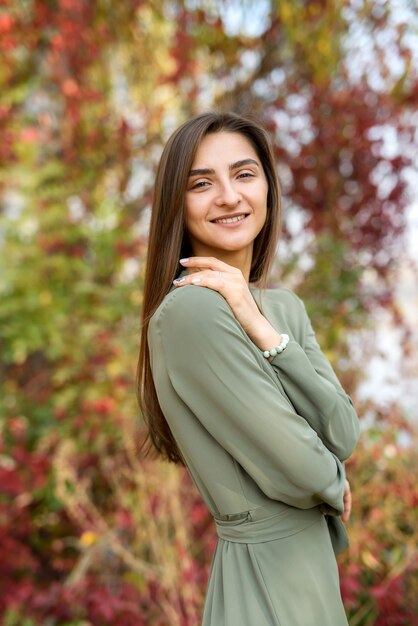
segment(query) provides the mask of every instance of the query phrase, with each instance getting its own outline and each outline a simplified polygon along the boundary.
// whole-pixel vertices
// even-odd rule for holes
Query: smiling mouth
[[[247,216],[247,214],[240,214],[240,215],[222,218],[217,218],[219,219],[212,220],[212,223],[222,224],[226,224],[237,223],[243,221]]]

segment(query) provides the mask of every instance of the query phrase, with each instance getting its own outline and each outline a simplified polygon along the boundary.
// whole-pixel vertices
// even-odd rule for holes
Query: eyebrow
[[[259,163],[255,160],[251,158],[247,158],[236,162],[229,165],[228,168],[231,171],[247,165],[253,164],[259,167]],[[215,174],[215,170],[211,168],[200,168],[198,169],[194,169],[189,172],[189,177],[194,176],[211,175]]]

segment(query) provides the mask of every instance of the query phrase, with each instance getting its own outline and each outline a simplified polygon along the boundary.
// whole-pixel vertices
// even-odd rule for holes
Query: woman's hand
[[[175,287],[181,287],[187,285],[193,285],[210,288],[220,293],[227,301],[237,319],[251,340],[262,350],[268,350],[275,346],[280,344],[281,336],[270,324],[266,318],[260,312],[253,298],[242,272],[238,269],[213,257],[191,257],[187,259],[183,259],[179,262],[186,268],[194,270],[188,275],[174,281]]]
[[[345,489],[343,501],[344,503],[344,511],[342,515],[342,521],[346,523],[347,522],[348,522],[350,517],[352,506],[352,498],[350,486],[350,485],[347,479],[345,482]]]

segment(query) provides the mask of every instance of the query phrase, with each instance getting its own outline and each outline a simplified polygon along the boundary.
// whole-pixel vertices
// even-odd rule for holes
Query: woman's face
[[[268,183],[260,160],[252,144],[240,133],[222,131],[206,135],[199,145],[190,173],[185,198],[185,215],[186,225],[193,251],[194,256],[214,256],[222,260],[231,262],[235,256],[239,259],[252,257],[253,243],[265,223],[267,212]]]

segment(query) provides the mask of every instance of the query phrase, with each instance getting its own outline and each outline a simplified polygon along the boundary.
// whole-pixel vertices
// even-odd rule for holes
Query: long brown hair
[[[172,282],[181,269],[179,259],[193,255],[185,226],[184,211],[184,201],[188,178],[198,146],[205,135],[222,131],[239,133],[244,136],[254,148],[262,164],[268,183],[267,212],[266,222],[254,242],[250,282],[265,286],[267,275],[275,254],[280,226],[280,189],[275,167],[275,161],[267,133],[259,123],[249,118],[230,113],[209,112],[196,116],[179,127],[169,139],[162,153],[156,176],[148,245],[148,252],[144,286],[141,341],[137,374],[139,403],[148,431],[148,443],[152,444],[161,456],[176,463],[183,462],[178,448],[158,402],[151,369],[147,334],[150,319],[172,286]]]

